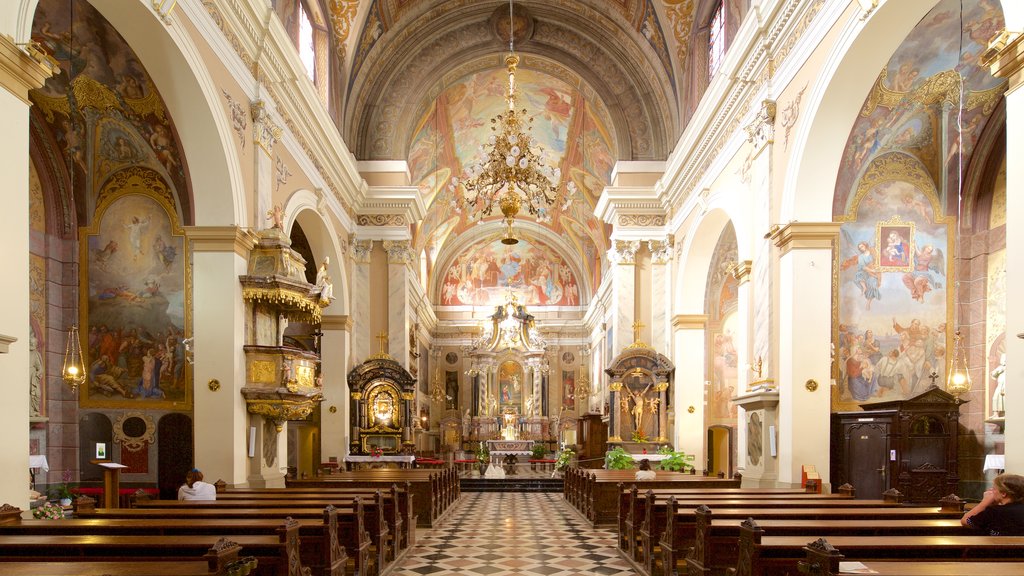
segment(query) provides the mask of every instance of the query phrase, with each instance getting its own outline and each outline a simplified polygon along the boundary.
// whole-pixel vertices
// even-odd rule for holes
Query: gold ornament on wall
[[[213,378],[208,381],[208,386],[209,390],[215,392],[219,390],[221,386],[219,380],[215,378]]]
[[[816,380],[812,379],[808,379],[805,384],[805,388],[812,393],[818,389],[818,384]]]

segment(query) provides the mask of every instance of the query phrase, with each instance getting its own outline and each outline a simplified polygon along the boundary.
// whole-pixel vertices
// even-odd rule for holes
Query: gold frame
[[[175,202],[168,185],[155,170],[139,166],[132,166],[112,174],[104,184],[98,195],[98,202],[89,226],[79,228],[79,324],[82,328],[82,333],[87,334],[89,329],[89,236],[99,236],[101,224],[107,212],[118,200],[131,196],[139,196],[152,200],[164,210],[168,219],[171,236],[182,239],[182,253],[178,255],[183,265],[183,310],[184,316],[183,339],[192,338],[192,269],[189,245],[175,209]],[[186,362],[183,368],[185,395],[184,401],[120,399],[95,399],[89,395],[89,379],[80,389],[79,408],[127,408],[139,410],[163,410],[192,411],[194,398],[192,365]],[[91,364],[90,351],[86,345],[83,349],[83,363],[87,372]]]

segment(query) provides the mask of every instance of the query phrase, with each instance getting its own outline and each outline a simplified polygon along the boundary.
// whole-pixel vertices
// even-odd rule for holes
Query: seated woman
[[[656,477],[656,473],[651,467],[649,459],[642,459],[639,463],[639,470],[635,473],[635,478],[637,481],[654,480]]]
[[[202,472],[195,468],[186,473],[186,482],[179,488],[177,500],[216,500],[216,489],[214,485],[204,482]]]
[[[993,479],[993,488],[985,492],[982,501],[966,512],[961,519],[962,525],[974,528],[992,536],[1017,536],[1024,535],[1024,476],[1013,474],[1002,474]]]

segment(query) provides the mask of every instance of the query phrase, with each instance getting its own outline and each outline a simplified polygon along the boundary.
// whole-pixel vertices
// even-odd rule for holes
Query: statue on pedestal
[[[333,285],[328,274],[329,256],[325,256],[324,260],[318,270],[316,278],[316,287],[319,293],[319,300],[321,304],[329,304],[333,299]]]
[[[993,394],[992,401],[992,417],[1003,417],[1005,414],[1005,405],[1004,401],[1005,391],[1005,370],[1006,355],[1004,352],[1000,357],[1000,364],[992,371],[991,375],[996,381],[996,387]]]

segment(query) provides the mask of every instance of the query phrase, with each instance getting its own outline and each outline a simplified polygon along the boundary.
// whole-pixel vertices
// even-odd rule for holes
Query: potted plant
[[[476,455],[478,462],[480,477],[484,477],[489,460],[489,450],[485,443],[481,441],[477,450]]]
[[[635,464],[633,457],[624,450],[621,446],[617,446],[606,454],[605,462],[607,469],[618,470],[625,470],[633,468]]]
[[[61,483],[52,490],[52,497],[59,500],[61,506],[67,506],[71,504],[73,496],[67,483]]]
[[[674,451],[668,446],[664,446],[660,448],[658,453],[665,456],[661,461],[659,467],[662,470],[684,472],[691,470],[694,467],[686,462],[686,456],[685,452],[679,451]]]
[[[532,457],[535,460],[539,460],[544,459],[547,452],[546,447],[541,443],[536,443],[531,447]]]
[[[568,467],[575,455],[574,451],[569,448],[563,448],[561,452],[557,456],[554,468],[556,474],[563,471],[564,469]]]
[[[64,511],[62,507],[47,501],[33,510],[33,517],[37,519],[64,519]]]

